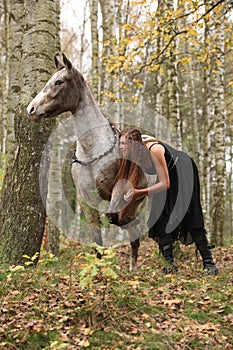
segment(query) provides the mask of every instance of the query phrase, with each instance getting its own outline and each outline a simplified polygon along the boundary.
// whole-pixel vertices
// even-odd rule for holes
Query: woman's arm
[[[128,201],[132,200],[133,197],[137,197],[142,195],[146,195],[150,193],[158,193],[166,190],[169,189],[170,185],[170,180],[167,166],[165,158],[165,150],[163,146],[159,144],[155,144],[151,147],[150,152],[151,158],[154,164],[158,178],[158,182],[157,183],[146,188],[140,189],[132,189],[125,194],[124,198],[127,202]],[[149,143],[145,146],[149,148],[152,145]]]

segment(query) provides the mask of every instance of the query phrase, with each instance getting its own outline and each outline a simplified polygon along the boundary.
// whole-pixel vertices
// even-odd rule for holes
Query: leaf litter
[[[87,267],[87,262],[81,246],[64,246],[59,259],[47,265],[40,264],[35,268],[0,270],[0,274],[6,276],[1,280],[0,291],[0,350],[23,349],[47,349],[52,350],[65,349],[69,350],[78,349],[125,349],[129,350],[174,349],[182,350],[191,349],[232,349],[233,317],[233,278],[232,274],[233,248],[216,248],[213,253],[221,274],[215,277],[203,274],[200,259],[196,261],[194,247],[181,247],[181,256],[177,261],[179,271],[177,275],[162,275],[163,262],[157,251],[157,246],[146,240],[141,243],[138,270],[131,274],[128,270],[130,247],[126,246],[117,248],[114,263],[107,261],[107,267],[100,265],[93,275],[91,283],[81,287],[82,267]]]

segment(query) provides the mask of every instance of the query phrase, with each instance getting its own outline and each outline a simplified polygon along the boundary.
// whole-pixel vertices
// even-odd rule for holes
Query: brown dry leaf
[[[60,332],[59,337],[63,342],[69,342],[70,341],[70,337],[66,334],[65,333],[61,333]]]
[[[152,324],[151,326],[151,322],[146,322],[145,325],[147,328],[151,328]]]
[[[19,294],[20,292],[17,290],[14,290],[10,291],[10,295],[11,294],[15,296]]]
[[[134,327],[130,329],[130,333],[132,334],[136,334],[140,331],[135,327]]]
[[[214,324],[210,322],[205,323],[207,324],[202,325],[198,325],[198,330],[203,331],[201,332],[208,331],[218,331],[220,327],[219,325]]]
[[[151,299],[148,299],[147,303],[149,304],[147,305],[153,306],[157,306],[158,305],[158,301],[154,300],[150,298]]]
[[[146,296],[150,295],[149,294],[149,291],[147,290],[143,290],[142,294]]]
[[[89,341],[86,339],[84,339],[78,343],[79,346],[85,348],[89,347],[90,345]]]
[[[88,336],[86,335],[90,335],[94,332],[89,328],[85,328],[83,334],[84,332],[84,335]]]
[[[139,281],[137,280],[130,280],[132,281],[128,281],[127,284],[134,286],[135,286],[139,285]]]
[[[172,306],[173,305],[178,305],[183,303],[183,300],[181,299],[177,299],[179,298],[170,300],[166,299],[162,300],[162,302],[166,305]]]
[[[75,305],[74,301],[70,300],[65,300],[63,303],[64,306],[67,307],[75,307]]]

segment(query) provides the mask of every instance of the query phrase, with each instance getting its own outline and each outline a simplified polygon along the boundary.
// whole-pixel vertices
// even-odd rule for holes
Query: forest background
[[[0,348],[5,349],[77,349],[81,348],[102,349],[185,349],[232,349],[232,238],[233,232],[232,209],[233,150],[232,103],[233,84],[232,65],[232,4],[231,0],[176,1],[84,0],[80,1],[0,0],[1,55],[0,60],[0,185],[1,189],[0,232]],[[50,186],[41,192],[39,186],[40,163],[45,145],[57,124],[65,120],[65,115],[56,120],[46,120],[37,124],[29,121],[26,115],[26,106],[43,86],[54,71],[54,54],[63,51],[87,79],[100,106],[118,106],[118,112],[113,116],[122,126],[126,120],[120,106],[125,105],[139,112],[133,122],[159,137],[170,127],[169,139],[176,147],[185,149],[195,160],[199,168],[203,209],[209,237],[216,248],[213,253],[221,272],[221,276],[211,277],[203,274],[195,257],[193,247],[186,247],[179,258],[180,273],[175,276],[163,276],[160,271],[162,262],[157,250],[148,240],[142,241],[138,272],[130,275],[126,266],[127,247],[120,247],[117,254],[112,250],[107,250],[103,261],[98,261],[88,249],[73,242],[60,244],[60,231],[47,219],[42,197],[56,196],[59,217],[62,210],[63,195],[60,190],[52,194]],[[69,176],[70,164],[69,158],[64,165],[64,179],[55,188],[63,187],[73,206],[77,205],[72,183]],[[53,252],[58,258],[41,248],[45,231],[48,233],[46,250]],[[53,171],[56,167],[55,161],[50,166]],[[33,269],[25,268],[32,265]]]
[[[201,195],[207,231],[212,244],[223,245],[232,241],[233,228],[232,219],[232,149],[232,5],[230,1],[148,1],[132,1],[126,0],[105,2],[96,0],[76,2],[65,1],[60,3],[54,0],[46,6],[38,2],[34,8],[33,3],[18,1],[1,1],[1,60],[0,64],[1,84],[1,124],[0,139],[2,188],[0,222],[1,249],[0,256],[4,260],[13,262],[21,260],[24,253],[31,256],[39,251],[43,235],[46,215],[38,184],[39,166],[44,146],[56,123],[50,120],[35,126],[26,119],[25,108],[33,96],[38,93],[53,71],[53,57],[58,52],[64,52],[88,80],[98,104],[103,106],[110,103],[118,106],[117,112],[112,113],[114,118],[122,127],[126,117],[119,106],[123,103],[139,111],[136,118],[133,113],[133,123],[159,138],[164,136],[176,147],[185,149],[196,161],[200,172]],[[55,252],[59,245],[55,227],[50,227]],[[57,207],[62,208],[63,199],[61,192],[56,195]],[[63,184],[71,193],[71,180],[67,179]],[[163,133],[169,128],[169,136]]]

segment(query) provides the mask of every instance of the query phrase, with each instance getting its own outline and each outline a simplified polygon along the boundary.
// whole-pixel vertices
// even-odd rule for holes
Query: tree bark
[[[23,255],[32,256],[40,250],[44,230],[45,218],[45,210],[41,196],[47,196],[47,188],[42,189],[44,193],[40,193],[39,184],[40,163],[43,150],[54,124],[52,120],[44,121],[39,124],[29,121],[26,116],[26,107],[35,94],[37,94],[52,73],[53,57],[58,47],[58,30],[59,26],[57,12],[59,7],[58,0],[47,2],[41,0],[19,1],[12,0],[8,2],[9,52],[8,63],[9,67],[8,112],[8,120],[10,120],[10,129],[8,135],[7,164],[1,199],[0,224],[0,262],[19,264],[24,261]]]
[[[176,42],[176,38],[174,38],[173,42],[170,49],[170,55],[169,60],[167,64],[167,79],[168,101],[168,120],[171,127],[171,142],[175,145],[177,149],[182,149],[181,134],[181,128],[179,99],[178,76],[177,68],[176,48],[177,43]],[[165,8],[170,11],[174,11],[174,4],[172,0],[166,0],[165,4]],[[177,25],[177,23],[173,23],[173,20],[169,25],[169,35],[172,35],[174,28],[172,27]]]
[[[225,212],[226,177],[226,157],[225,159],[226,151],[226,118],[224,89],[224,58],[225,48],[224,25],[224,14],[219,18],[220,11],[214,14],[213,21],[215,25],[214,36],[215,49],[214,64],[214,107],[214,127],[213,142],[215,166],[215,180],[213,188],[213,228],[212,241],[214,244],[223,245],[223,240]]]
[[[203,160],[201,169],[202,187],[201,197],[202,199],[204,216],[205,218],[205,225],[208,235],[209,239],[211,239],[211,179],[211,139],[210,133],[212,120],[211,101],[211,70],[209,52],[211,50],[210,45],[211,40],[210,39],[209,21],[204,17],[204,42],[203,44],[206,58],[205,59],[202,66],[203,68],[203,88],[202,117],[204,126],[203,129],[203,143],[202,152],[201,156]]]
[[[115,52],[114,47],[116,47],[116,37],[115,33],[116,27],[114,12],[117,5],[115,5],[113,0],[106,1],[104,0],[100,0],[101,9],[102,15],[103,43],[103,50],[102,48],[103,55],[101,69],[101,82],[100,87],[101,97],[100,102],[106,101],[105,92],[109,96],[112,101],[113,94],[117,90],[114,88],[116,77],[115,73],[115,80],[113,77],[113,73],[108,73],[108,67],[106,62],[109,58],[113,56],[117,57],[117,52]]]
[[[7,37],[6,16],[7,18],[6,11],[6,2],[2,0],[0,11],[0,19],[1,23],[0,30],[0,35],[1,39],[0,44],[0,50],[1,54],[0,61],[0,152],[5,153],[6,133],[6,86],[7,82],[6,75],[6,68],[7,46]],[[1,169],[1,165],[0,163],[0,167]]]
[[[92,76],[92,91],[96,100],[99,101],[99,88],[98,90],[99,82],[99,44],[98,23],[98,0],[89,0],[90,5],[90,9],[91,31],[91,37],[92,53],[91,58],[92,56],[91,78]]]

